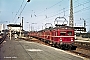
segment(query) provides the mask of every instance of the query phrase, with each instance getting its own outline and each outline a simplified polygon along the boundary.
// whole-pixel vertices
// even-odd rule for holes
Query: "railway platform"
[[[75,42],[82,43],[90,45],[90,38],[86,38],[78,37],[77,38],[75,41]]]
[[[77,37],[75,41],[82,42],[86,42],[90,43],[90,38],[87,38]]]
[[[9,38],[5,38],[7,39],[0,45],[0,60],[85,60],[85,58],[77,55],[75,55],[71,53],[66,52],[62,50],[52,47],[37,43],[33,42],[29,42],[22,39],[16,39],[12,38],[12,40],[9,40]]]

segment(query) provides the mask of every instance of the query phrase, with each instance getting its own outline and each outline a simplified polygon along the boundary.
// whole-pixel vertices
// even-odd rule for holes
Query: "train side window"
[[[60,32],[61,37],[62,36],[65,36],[66,32]]]
[[[67,35],[71,36],[73,34],[71,33],[73,32],[69,31],[68,30]]]

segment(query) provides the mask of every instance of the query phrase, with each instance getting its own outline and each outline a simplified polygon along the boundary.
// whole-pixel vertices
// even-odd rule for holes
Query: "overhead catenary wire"
[[[90,6],[86,7],[73,13],[74,14],[84,11],[89,10],[90,8]],[[90,18],[86,18],[85,20],[90,19]],[[69,16],[68,14],[67,16]]]
[[[74,14],[78,13],[84,10],[85,12],[85,10],[89,10],[90,8],[90,6],[89,6],[85,8],[84,8],[73,13]],[[55,16],[60,14],[64,12],[62,12],[57,14],[56,14],[46,18],[44,20]],[[67,16],[69,17],[69,15],[64,15]],[[69,10],[65,10],[65,12],[67,11]]]
[[[27,1],[23,8],[19,15],[20,16],[25,8],[27,4]]]
[[[62,0],[58,2],[51,6],[46,8],[42,11],[37,14],[40,14],[51,8],[55,6],[65,0]],[[47,17],[47,15],[37,15],[34,13],[35,18],[36,17],[41,16],[43,16]],[[31,13],[31,17],[32,19],[32,15]]]
[[[64,6],[65,10],[64,11],[62,11],[63,10],[63,8],[61,10],[59,10],[59,13],[57,13],[53,15],[53,14],[51,16],[47,16],[48,17],[40,20],[45,20],[49,18],[52,18],[62,13],[69,11],[70,9],[66,9]],[[80,8],[80,10],[78,9],[79,10],[74,12],[74,14],[76,14],[82,12],[83,11],[89,10],[90,7],[88,6],[87,7],[85,6],[82,9]],[[90,3],[90,1],[84,1],[84,2],[82,2],[76,5],[75,5],[75,7],[74,7],[76,9],[76,8],[82,7],[83,5]],[[49,9],[45,9],[45,10],[44,9],[42,13]],[[65,14],[65,18],[67,16],[69,17],[69,14],[68,14],[67,15]],[[75,3],[78,2],[79,0],[77,0],[76,1],[74,0]],[[45,14],[44,15],[40,15],[40,16],[46,16]],[[37,18],[39,15],[37,15]],[[54,6],[53,6],[54,7]],[[52,7],[51,8],[52,8]],[[50,9],[50,8],[49,8]]]
[[[82,4],[80,4],[74,7],[75,8],[76,8],[85,4],[90,3],[90,1],[86,2]],[[63,12],[59,12],[61,13],[58,13],[49,17],[45,18],[44,20],[55,16],[60,14],[63,13]],[[84,11],[82,10],[84,9],[85,10],[87,8],[83,8],[83,9],[79,10],[81,11],[78,11],[74,12],[74,14],[78,12],[80,12],[82,11],[80,10]],[[71,10],[69,9],[68,9],[64,11],[65,12]],[[86,7],[88,8],[90,7]],[[63,9],[62,8],[62,10],[63,10]]]
[[[19,15],[19,18],[21,18],[21,15],[27,4],[27,1],[24,6]],[[16,23],[18,19],[14,22]]]
[[[24,0],[23,0],[18,11],[16,13],[12,21],[14,21],[18,14],[20,10],[21,9],[24,2]]]
[[[83,2],[85,3],[81,3],[74,7],[75,8],[76,8],[85,4],[90,3],[88,2]],[[62,12],[58,11],[61,12],[54,15],[55,16],[65,12],[70,11],[68,10],[70,9],[66,10],[66,7],[64,12]],[[49,9],[53,7],[51,7],[44,10],[45,11]],[[47,16],[48,17],[44,19],[51,18]],[[79,0],[74,1],[77,2]],[[54,7],[53,4],[52,6]],[[52,15],[51,17],[53,17]],[[64,0],[62,0],[62,1],[63,1]],[[87,9],[88,9],[88,8],[87,7]],[[63,9],[62,8],[62,10],[63,10]],[[22,13],[22,12],[21,11],[21,13]],[[45,16],[45,15],[44,14],[44,16]],[[67,15],[66,14],[66,16],[67,16]],[[37,15],[37,17],[38,17],[38,16]]]
[[[58,2],[51,6],[46,8],[46,9],[39,13],[38,12],[39,15],[38,15],[34,13],[35,18],[36,17],[42,16],[49,17],[46,15],[41,15],[40,14],[45,12],[47,10],[54,7],[55,6],[59,4],[65,0],[62,0]],[[64,14],[64,16],[66,11],[64,10],[68,7],[64,8],[66,7],[62,8],[63,9],[59,10],[59,12],[63,10]],[[75,3],[79,1],[77,0],[75,1],[73,2]],[[32,19],[32,15],[31,13],[31,17]]]
[[[90,6],[86,7],[82,9],[75,12],[74,13],[74,14],[82,11],[89,10],[90,8]]]
[[[39,14],[46,12],[45,11],[51,8],[52,8],[57,5],[64,1],[65,0],[62,0],[60,1],[49,7],[48,7],[41,12],[37,14]],[[65,8],[66,10],[67,6],[66,9],[64,6],[64,8],[63,7],[60,11],[59,9],[59,12],[63,10],[65,10],[63,9]],[[77,0],[75,1],[73,2],[75,3],[79,1]],[[40,16],[42,15],[38,15],[36,16]],[[66,11],[64,11],[64,12],[65,12]],[[45,16],[45,15],[44,14],[44,16]]]
[[[58,2],[51,6],[46,8],[42,11],[37,14],[40,14],[53,7],[59,4],[63,1],[65,0],[62,0]]]
[[[74,7],[75,8],[79,7],[80,6],[84,5],[88,3],[90,3],[90,1],[87,1],[82,4],[81,3]]]
[[[65,9],[63,8],[60,10],[58,11],[60,12],[56,14],[49,17],[47,15],[47,19],[48,18],[58,15],[62,13],[64,13],[65,16],[65,12],[69,11],[69,9],[65,10],[67,7]],[[76,8],[82,5],[89,3],[90,2],[85,2],[82,4],[80,4],[74,7],[75,8]],[[56,5],[58,4],[55,4],[51,6],[47,8],[47,9],[42,12],[44,12],[49,9],[55,6]],[[37,15],[37,17],[40,16],[45,16],[46,18],[46,15]],[[75,1],[73,2],[75,3],[79,1],[77,0]],[[62,2],[64,0],[62,0],[59,2],[58,3]],[[61,12],[60,11],[64,10],[65,11]],[[51,14],[50,12],[49,14]],[[45,19],[44,18],[44,20],[45,20]]]

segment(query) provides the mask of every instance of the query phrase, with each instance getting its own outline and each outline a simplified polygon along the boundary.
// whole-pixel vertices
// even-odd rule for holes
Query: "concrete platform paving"
[[[18,39],[14,40],[16,39],[9,40],[9,38],[7,38],[5,42],[4,40],[4,43],[1,45],[0,50],[0,60],[84,60],[84,58],[76,55],[74,55],[70,53],[68,53],[62,50],[52,47],[44,45],[38,43],[25,41],[21,39]]]

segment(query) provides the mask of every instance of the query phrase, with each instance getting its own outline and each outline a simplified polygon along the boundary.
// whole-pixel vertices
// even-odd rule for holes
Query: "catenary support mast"
[[[70,11],[69,22],[69,26],[72,27],[74,26],[74,22],[73,15],[73,0],[70,0]]]

